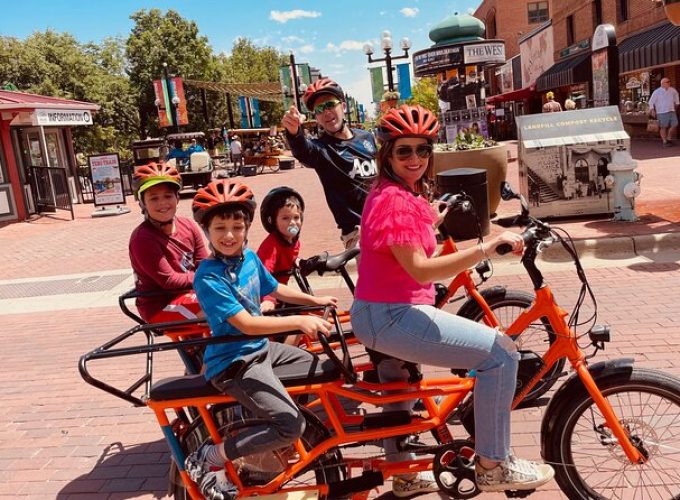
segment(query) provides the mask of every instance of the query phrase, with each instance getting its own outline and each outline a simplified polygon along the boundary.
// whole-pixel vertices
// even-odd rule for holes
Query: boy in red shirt
[[[130,261],[135,275],[135,285],[138,292],[154,292],[191,289],[193,281],[194,272],[199,262],[208,256],[203,237],[195,223],[189,219],[176,215],[181,179],[176,169],[170,165],[152,162],[137,168],[134,175],[139,202],[145,219],[132,233],[129,244]],[[186,293],[138,297],[136,304],[141,317],[147,322],[152,323],[192,319],[196,318],[200,310],[195,294],[191,291]]]

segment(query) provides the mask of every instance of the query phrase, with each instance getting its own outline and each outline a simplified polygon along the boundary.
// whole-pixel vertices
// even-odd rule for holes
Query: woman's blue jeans
[[[516,382],[519,354],[510,338],[486,326],[446,312],[429,305],[378,303],[355,300],[351,309],[352,324],[355,335],[366,347],[405,361],[445,368],[475,369],[477,373],[474,392],[475,444],[477,454],[490,460],[503,461],[510,453],[510,413]],[[378,370],[382,382],[403,380],[409,376],[405,372],[400,375],[398,367],[393,363]],[[390,461],[409,460],[410,454],[396,453],[395,440],[385,441],[385,450]],[[397,409],[411,409],[411,402],[385,405],[382,411],[393,411]]]

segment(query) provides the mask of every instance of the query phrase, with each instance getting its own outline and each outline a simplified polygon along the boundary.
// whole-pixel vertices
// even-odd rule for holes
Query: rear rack
[[[161,330],[200,324],[205,324],[208,329],[205,319],[192,319],[162,323],[144,324],[137,325],[81,356],[78,366],[81,377],[89,384],[114,396],[129,402],[138,407],[145,406],[151,388],[153,376],[153,353],[176,350],[181,352],[187,349],[202,347],[211,344],[217,344],[253,340],[253,336],[246,335],[211,337],[185,340],[176,342],[172,341],[156,342],[156,338],[162,335]],[[114,386],[94,376],[88,368],[88,363],[98,360],[122,357],[133,355],[146,355],[145,373],[128,387],[123,389]],[[301,306],[277,310],[276,315],[287,315],[323,311],[324,307],[310,306]],[[123,342],[140,333],[145,334],[146,344],[127,347],[116,347]],[[334,310],[333,312],[335,327],[340,329],[340,323]],[[143,386],[145,392],[139,397],[133,394]],[[296,335],[300,333],[298,330],[275,335]]]

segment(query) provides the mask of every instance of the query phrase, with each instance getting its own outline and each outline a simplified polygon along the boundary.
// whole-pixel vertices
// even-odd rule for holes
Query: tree
[[[408,101],[409,104],[418,104],[437,114],[439,113],[439,108],[437,94],[437,82],[436,77],[424,77],[417,79],[412,88],[412,97]]]
[[[136,99],[140,115],[140,132],[143,137],[148,134],[157,135],[159,131],[153,86],[153,80],[163,77],[163,63],[167,63],[170,75],[179,75],[186,79],[211,80],[216,74],[217,61],[213,56],[207,38],[199,35],[198,27],[195,22],[184,19],[175,10],[169,10],[164,14],[158,9],[146,10],[142,9],[129,16],[135,23],[126,42],[127,71],[129,75],[131,88]],[[199,130],[207,127],[201,111],[200,93],[187,88],[186,96],[193,129]]]
[[[128,80],[122,69],[124,65],[122,42],[118,39],[107,39],[100,45],[92,44],[82,45],[69,34],[48,30],[44,32],[36,32],[23,41],[10,37],[0,37],[0,81],[9,82],[22,91],[100,104],[101,109],[96,113],[91,127],[75,127],[73,131],[77,151],[87,153],[110,151],[120,151],[124,157],[131,138],[136,134],[138,119],[135,103],[131,100]]]

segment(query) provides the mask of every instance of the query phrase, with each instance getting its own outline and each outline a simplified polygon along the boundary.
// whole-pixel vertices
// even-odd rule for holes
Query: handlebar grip
[[[512,251],[512,247],[513,246],[508,243],[504,243],[502,244],[497,246],[495,250],[495,252],[499,255],[504,255]]]
[[[535,231],[530,228],[522,232],[521,235],[522,238],[526,247],[535,236]],[[508,243],[502,243],[496,247],[495,252],[499,255],[504,255],[512,251],[512,246]]]

